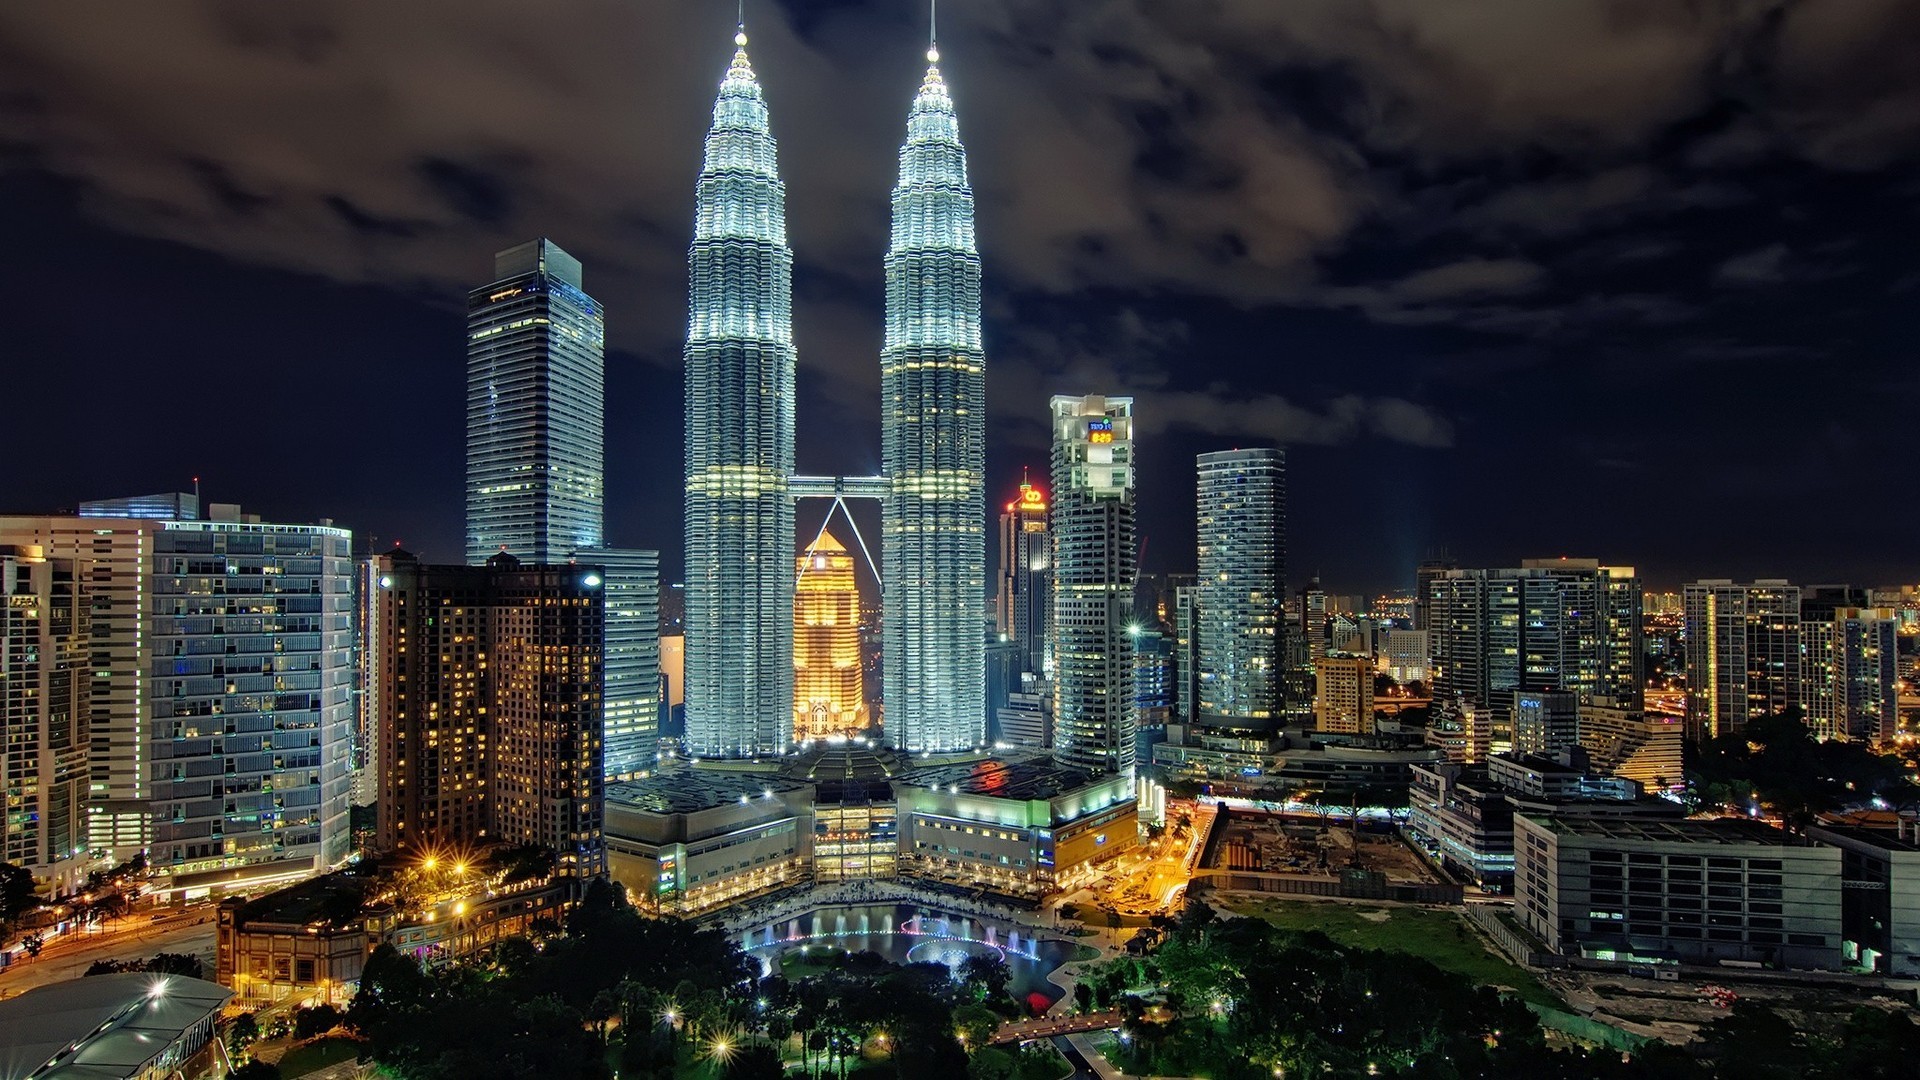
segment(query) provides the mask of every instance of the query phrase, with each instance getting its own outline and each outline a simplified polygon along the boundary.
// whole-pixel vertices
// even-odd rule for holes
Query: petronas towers
[[[765,98],[748,61],[744,28],[715,104],[697,189],[695,234],[690,250],[690,317],[686,347],[685,666],[688,745],[696,755],[739,756],[781,751],[791,742],[793,685],[792,630],[795,516],[790,490],[795,462],[795,354],[791,315],[792,252],[785,235],[785,187],[780,180]]]
[[[885,261],[886,320],[882,354],[882,477],[804,477],[795,475],[795,353],[791,316],[792,252],[786,241],[784,198],[765,98],[748,60],[744,27],[716,102],[696,199],[696,228],[690,252],[690,315],[686,350],[686,740],[694,755],[734,757],[784,753],[792,746],[795,499],[869,493],[882,499],[882,690],[886,743],[911,753],[976,747],[984,742],[985,526],[985,396],[980,263],[975,242],[972,198],[953,105],[931,49],[927,73],[910,110]]]

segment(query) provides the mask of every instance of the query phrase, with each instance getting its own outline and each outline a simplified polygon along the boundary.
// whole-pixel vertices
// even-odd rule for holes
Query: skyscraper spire
[[[891,484],[883,509],[883,690],[885,734],[890,745],[910,751],[941,750],[979,745],[985,740],[985,621],[984,358],[981,329],[981,269],[974,238],[973,200],[952,100],[937,66],[938,48],[928,48],[928,71],[911,107],[892,204],[892,232],[886,259],[886,323],[882,357],[883,469]]]
[[[783,751],[792,741],[793,679],[794,511],[788,492],[794,467],[796,361],[791,318],[791,253],[785,230],[784,195],[767,105],[747,55],[743,4],[734,55],[719,89],[697,189],[695,235],[690,250],[690,314],[686,349],[686,742],[694,755],[737,756]]]

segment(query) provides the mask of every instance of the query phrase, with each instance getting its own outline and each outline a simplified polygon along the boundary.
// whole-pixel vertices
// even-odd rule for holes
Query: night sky
[[[1569,0],[947,0],[940,44],[970,157],[988,285],[991,505],[1007,499],[1025,464],[1044,472],[1046,398],[1055,392],[1136,394],[1145,570],[1192,567],[1194,453],[1278,442],[1289,448],[1291,578],[1318,571],[1334,593],[1410,586],[1413,562],[1443,548],[1467,566],[1570,553],[1636,565],[1653,587],[1709,575],[1884,584],[1920,579],[1914,426],[1920,403],[1920,5],[1908,0],[1742,3]],[[585,261],[586,289],[608,308],[608,540],[664,549],[669,575],[680,565],[681,343],[694,182],[712,98],[732,50],[733,2],[11,3],[0,11],[0,294],[4,299],[0,510],[37,510],[204,481],[205,495],[288,521],[328,517],[436,560],[461,557],[465,290],[489,280],[494,251],[545,234]],[[925,9],[914,2],[751,0],[748,31],[779,139],[796,273],[802,471],[869,473],[877,470],[881,263],[897,149],[924,64]]]

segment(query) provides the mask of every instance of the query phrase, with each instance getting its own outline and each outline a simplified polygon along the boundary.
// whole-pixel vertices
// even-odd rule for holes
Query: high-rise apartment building
[[[1637,700],[1642,683],[1640,584],[1632,568],[1604,566],[1591,559],[1526,560],[1519,568],[1449,570],[1429,582],[1428,613],[1436,718],[1443,728],[1471,716],[1492,752],[1511,748],[1513,693],[1567,690],[1578,700],[1596,695]]]
[[[1743,585],[1722,579],[1701,581],[1684,587],[1683,599],[1687,653],[1687,716],[1690,737],[1700,739],[1740,733],[1750,720],[1802,704],[1801,591],[1784,580],[1766,579]]]
[[[797,561],[797,586],[795,606],[795,674],[794,729],[796,740],[805,741],[861,734],[867,727],[861,633],[860,602],[854,558],[830,532],[824,531]]]
[[[1889,741],[1898,730],[1897,615],[1892,609],[1851,607],[1822,608],[1803,600],[1802,637],[1802,708],[1810,729],[1817,738],[1846,738],[1875,742]]]
[[[1048,652],[1051,591],[1049,582],[1052,554],[1047,522],[1048,508],[1045,495],[1023,480],[1017,497],[1006,505],[999,519],[999,566],[997,584],[996,627],[1003,639],[1015,645],[1016,661],[1022,671],[1045,675],[1052,669]]]
[[[1198,455],[1197,522],[1197,714],[1194,723],[1271,731],[1280,715],[1284,692],[1285,508],[1285,453],[1277,449],[1251,449],[1205,453]]]
[[[0,843],[0,859],[27,869],[58,897],[84,887],[87,851],[89,639],[90,601],[83,588],[87,564],[70,559],[49,559],[36,547],[0,547],[0,761],[3,765],[6,801]]]
[[[602,701],[605,571],[590,565],[524,565],[510,555],[496,555],[484,566],[425,565],[405,551],[379,556],[379,674],[384,687],[378,846],[424,854],[456,852],[495,842],[536,845],[554,850],[562,875],[589,877],[604,871]]]
[[[582,290],[581,263],[549,240],[539,238],[497,254],[493,282],[469,293],[466,482],[466,560],[477,565],[500,551],[535,562],[556,561],[569,551],[602,546],[604,490],[604,315],[599,305]]]
[[[885,262],[886,318],[881,362],[882,467],[889,484],[882,505],[882,693],[886,739],[892,746],[913,752],[974,747],[985,741],[985,384],[981,305],[981,265],[975,241],[973,200],[954,105],[937,65],[938,50],[928,50],[929,68],[911,107],[892,203],[892,230]]]
[[[789,490],[795,464],[795,350],[792,327],[792,254],[786,235],[784,196],[765,97],[748,60],[744,28],[715,103],[696,192],[695,234],[690,251],[690,315],[685,354],[686,462],[686,744],[696,755],[741,756],[783,752],[792,742],[795,513]]]
[[[347,856],[352,726],[351,533],[334,527],[265,523],[231,505],[213,504],[206,520],[96,517],[0,517],[0,544],[38,547],[46,557],[86,563],[83,584],[89,596],[89,844],[122,859],[144,848],[160,878],[157,891],[175,894],[251,888],[324,870]],[[188,512],[186,500],[175,500],[163,513]]]
[[[1055,396],[1050,403],[1053,425],[1050,527],[1054,541],[1055,709],[1054,757],[1060,764],[1096,773],[1131,773],[1134,767],[1136,726],[1131,645],[1128,633],[1137,565],[1135,521],[1132,398]]]
[[[1314,703],[1315,727],[1322,732],[1350,734],[1371,734],[1373,730],[1373,685],[1375,673],[1371,659],[1361,656],[1329,655],[1315,660],[1316,692]]]

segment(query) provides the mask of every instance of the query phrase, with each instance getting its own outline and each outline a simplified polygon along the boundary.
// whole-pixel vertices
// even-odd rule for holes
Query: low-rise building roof
[[[39,987],[0,1003],[0,1076],[55,1080],[123,1080],[136,1076],[181,1040],[191,1029],[217,1014],[233,995],[230,990],[208,981],[167,974],[127,973],[86,977]]]

